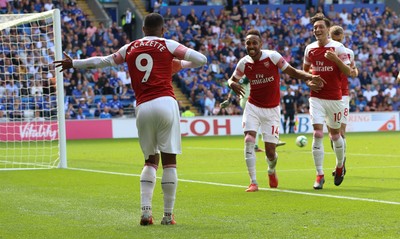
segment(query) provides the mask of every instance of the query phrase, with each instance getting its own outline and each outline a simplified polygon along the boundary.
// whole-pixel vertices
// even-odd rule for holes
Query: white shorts
[[[309,99],[310,106],[310,110],[311,122],[314,126],[314,124],[321,124],[323,125],[325,121],[328,126],[333,129],[340,129],[341,125],[343,113],[343,100],[328,100],[311,97]]]
[[[242,126],[245,132],[248,131],[252,131],[257,132],[259,128],[263,138],[264,142],[267,142],[277,144],[279,140],[280,113],[280,106],[272,108],[261,108],[254,105],[247,101],[244,112],[242,122]]]
[[[342,96],[343,104],[343,115],[341,123],[343,124],[347,124],[348,120],[349,112],[350,114],[349,109],[349,103],[350,97],[348,96]]]
[[[137,116],[136,123],[140,145],[146,161],[150,155],[154,155],[162,152],[172,154],[181,154],[181,142],[180,119],[179,108],[176,100],[171,97],[160,97],[141,104],[136,108]]]

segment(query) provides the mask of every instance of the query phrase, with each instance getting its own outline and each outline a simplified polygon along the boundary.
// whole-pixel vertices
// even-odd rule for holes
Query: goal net
[[[54,69],[53,61],[62,58],[61,49],[61,36],[60,11],[56,9],[44,13],[0,15],[0,169],[43,169],[59,167],[63,168],[67,167],[64,107],[63,79],[62,73]]]

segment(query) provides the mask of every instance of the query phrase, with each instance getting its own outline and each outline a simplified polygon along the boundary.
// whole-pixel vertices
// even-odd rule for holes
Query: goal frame
[[[58,148],[59,160],[57,168],[68,168],[67,162],[66,139],[66,125],[65,120],[64,97],[64,90],[63,73],[56,69],[55,68],[56,88],[57,114],[58,132]],[[55,49],[54,56],[55,60],[62,60],[62,45],[61,38],[62,40],[61,29],[61,17],[59,9],[54,9],[49,11],[39,13],[21,14],[25,16],[23,17],[14,19],[6,22],[0,23],[0,31],[9,27],[13,26],[27,23],[51,17],[53,22],[54,41],[54,45]],[[11,18],[17,14],[2,14],[2,16],[8,16]],[[4,170],[12,170],[15,168],[7,168]],[[30,169],[32,168],[21,168],[21,170]]]

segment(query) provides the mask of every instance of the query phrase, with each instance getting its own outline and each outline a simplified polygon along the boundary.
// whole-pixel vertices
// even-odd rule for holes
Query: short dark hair
[[[261,39],[262,39],[261,35],[259,31],[255,29],[251,29],[247,31],[246,36],[252,35],[256,35],[257,36]]]
[[[154,30],[160,28],[162,28],[164,25],[164,19],[160,14],[156,13],[151,13],[147,15],[144,20],[144,27],[150,30],[150,29]]]
[[[315,22],[323,20],[328,28],[331,26],[331,21],[326,17],[325,16],[323,13],[318,13],[310,19],[311,22],[314,26]]]

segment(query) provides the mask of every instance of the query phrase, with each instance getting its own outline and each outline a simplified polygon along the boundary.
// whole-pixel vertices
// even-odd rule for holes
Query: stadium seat
[[[94,99],[94,103],[96,104],[101,101],[102,95],[95,95]]]

